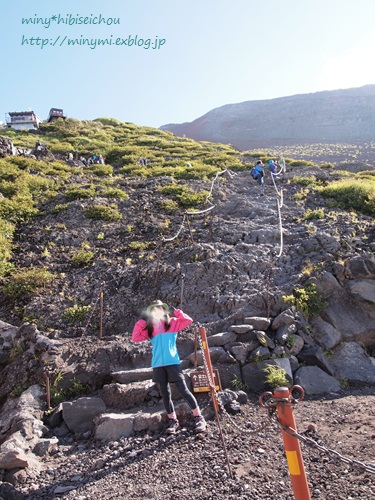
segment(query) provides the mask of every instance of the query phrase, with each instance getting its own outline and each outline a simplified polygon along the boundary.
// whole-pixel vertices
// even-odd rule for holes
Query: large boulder
[[[94,418],[102,413],[106,411],[106,406],[101,398],[97,397],[83,397],[71,402],[66,402],[62,403],[63,413],[63,418],[70,431],[76,434],[83,434],[94,429]]]
[[[333,374],[333,369],[328,358],[324,353],[321,347],[317,346],[312,346],[304,349],[297,355],[297,359],[301,362],[305,363],[309,365],[316,366],[320,368],[326,372],[331,375]]]
[[[340,389],[340,383],[334,378],[316,366],[304,366],[297,370],[294,376],[294,382],[302,387],[307,395],[311,395],[331,393],[337,393]]]
[[[330,362],[333,368],[333,373],[335,377],[347,380],[351,382],[362,382],[375,384],[375,367],[365,350],[358,344],[353,342],[352,342],[347,343],[343,343],[334,349]]]
[[[112,413],[108,414],[104,414],[98,417],[95,422],[95,439],[101,440],[116,441],[122,437],[129,437],[133,432],[134,414],[121,414]]]
[[[341,334],[336,328],[326,321],[324,321],[321,317],[317,317],[312,319],[312,325],[314,329],[314,337],[317,343],[324,349],[329,350],[331,349],[340,343],[342,339]]]
[[[41,421],[45,407],[45,394],[42,388],[37,385],[32,385],[17,398],[9,398],[1,409],[0,416],[0,442],[4,441],[14,433],[20,431],[28,441],[42,436],[47,430]]]
[[[331,273],[323,272],[320,276],[317,285],[322,294],[326,297],[329,305],[325,309],[320,315],[323,320],[331,325],[337,331],[341,333],[342,339],[346,342],[360,342],[366,345],[374,345],[375,341],[375,326],[374,328],[375,312],[374,307],[368,307],[363,300],[359,301],[349,293],[347,289],[341,285]]]
[[[249,363],[242,367],[242,378],[243,382],[247,384],[248,387],[251,391],[258,392],[268,389],[266,382],[266,378],[267,374],[264,370],[269,365],[274,366],[281,369],[285,371],[288,380],[291,385],[293,382],[293,376],[289,360],[288,358],[280,358],[278,359],[270,359],[266,361],[251,363]]]
[[[272,321],[268,318],[256,316],[253,317],[247,317],[244,319],[245,323],[250,325],[252,326],[254,330],[266,331],[269,327]]]
[[[364,254],[355,256],[347,260],[345,264],[345,269],[347,273],[351,279],[357,279],[361,278],[368,279],[375,279],[375,258],[374,254],[370,253],[366,253]]]
[[[16,150],[12,142],[9,138],[2,136],[0,136],[0,158],[2,158],[10,155],[14,155],[16,154]]]
[[[211,347],[221,347],[229,343],[236,341],[237,337],[236,333],[232,332],[224,332],[222,333],[218,333],[208,337],[208,345]]]

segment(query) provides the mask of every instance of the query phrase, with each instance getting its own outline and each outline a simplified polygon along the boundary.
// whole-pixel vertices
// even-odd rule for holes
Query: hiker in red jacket
[[[203,432],[206,428],[206,423],[204,418],[201,413],[195,397],[189,390],[186,384],[182,370],[176,344],[178,332],[190,325],[193,321],[189,316],[179,309],[174,310],[174,315],[171,317],[169,313],[169,306],[158,300],[149,305],[146,310],[146,320],[142,319],[138,320],[133,328],[132,339],[135,342],[150,341],[152,346],[152,357],[153,381],[159,384],[165,408],[170,422],[167,433],[174,434],[180,426],[175,412],[171,394],[170,383],[174,382],[182,397],[187,401],[195,418],[197,432]]]

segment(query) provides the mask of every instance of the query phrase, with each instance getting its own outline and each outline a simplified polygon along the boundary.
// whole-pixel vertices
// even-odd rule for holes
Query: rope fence
[[[220,176],[227,175],[231,178],[235,177],[237,174],[227,169],[217,172],[211,183],[209,192],[206,198],[207,202],[211,203],[210,207],[199,211],[185,211],[182,216],[182,221],[175,234],[169,238],[163,237],[155,250],[156,256],[156,263],[154,277],[154,289],[157,285],[157,282],[163,248],[163,245],[175,241],[181,234],[184,228],[187,227],[190,237],[191,242],[194,243],[193,236],[190,225],[189,217],[210,214],[217,205],[212,204],[210,200],[212,197],[215,184],[219,180]],[[101,283],[98,293],[94,293],[94,297],[89,306],[89,314],[82,329],[78,343],[78,347],[82,344],[82,339],[86,336],[94,317],[94,315],[99,305],[99,322],[98,326],[99,332],[98,337],[101,341],[103,337],[103,319],[104,297],[105,288],[109,286],[112,282],[118,282],[124,276],[120,276]],[[275,257],[277,259],[283,254],[283,237],[282,216],[281,209],[283,205],[283,195],[282,190],[278,190],[273,176],[271,176],[276,194],[278,221],[280,236],[280,245],[279,252]],[[277,175],[281,175],[285,170],[285,160],[281,158],[281,167]],[[207,324],[211,326],[218,324],[223,320],[218,320]],[[228,319],[239,314],[238,310],[226,319]],[[271,269],[275,262],[275,258],[271,263]],[[211,224],[210,233],[212,230],[212,217]],[[267,294],[270,293],[267,286]]]

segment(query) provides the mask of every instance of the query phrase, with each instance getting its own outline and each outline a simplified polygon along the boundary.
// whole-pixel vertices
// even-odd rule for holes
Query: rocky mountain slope
[[[32,294],[25,287],[22,294],[9,295],[13,281],[4,276],[1,300],[1,397],[0,456],[4,469],[3,478],[16,484],[27,482],[25,489],[45,499],[59,493],[77,499],[76,487],[67,487],[54,468],[62,462],[64,470],[74,464],[74,474],[69,478],[87,489],[88,496],[101,493],[89,486],[95,476],[100,481],[129,452],[124,471],[140,461],[139,470],[143,477],[145,458],[165,449],[162,432],[163,416],[145,417],[144,404],[156,406],[160,398],[146,378],[151,355],[149,346],[130,343],[131,328],[146,305],[157,297],[175,308],[180,306],[207,328],[213,364],[219,369],[224,388],[247,388],[251,396],[265,389],[264,368],[267,363],[284,368],[288,382],[304,385],[308,397],[328,392],[338,395],[347,384],[365,385],[364,393],[373,394],[375,367],[372,360],[375,342],[374,327],[374,233],[373,216],[340,208],[312,187],[310,183],[325,185],[352,173],[306,166],[289,167],[274,185],[266,174],[265,196],[259,196],[258,187],[248,173],[248,165],[256,159],[238,155],[245,169],[219,171],[209,179],[181,179],[180,184],[204,195],[200,204],[188,208],[169,203],[176,200],[176,180],[168,175],[154,177],[125,176],[116,164],[109,179],[87,173],[79,162],[73,162],[73,171],[57,194],[39,201],[39,215],[17,226],[13,260],[21,269],[47,269],[55,277]],[[207,488],[217,488],[216,497],[262,498],[255,483],[251,487],[253,496],[247,493],[244,480],[229,481],[224,465],[218,466],[216,477],[222,485],[198,477]],[[117,415],[125,410],[133,412],[124,419],[127,432],[110,422],[114,445],[104,445],[105,460],[98,462],[99,432],[109,421],[106,415],[95,430],[94,417],[110,411]],[[45,407],[43,383],[46,370],[50,375],[55,394],[66,389],[65,400],[75,397],[48,420],[41,421]],[[169,443],[181,464],[187,448],[193,447],[200,461],[203,448],[193,435],[186,419],[187,431]],[[192,368],[193,330],[181,333],[179,347],[185,368]],[[94,205],[115,210],[122,216],[109,220],[88,217]],[[237,454],[238,437],[234,436],[230,446],[241,466],[255,450]],[[131,478],[126,486],[135,499],[151,492],[138,487]],[[81,451],[91,463],[87,478],[79,465]],[[277,498],[289,498],[290,489],[280,483]],[[372,498],[366,475],[362,484],[363,498]],[[82,389],[90,398],[91,417],[87,417],[87,399],[79,397]],[[40,483],[36,480],[43,461],[48,466]],[[190,481],[181,489],[181,499],[193,489]],[[115,201],[106,197],[108,185],[118,194]],[[244,405],[243,414],[251,418],[252,406]],[[214,433],[209,448],[214,452],[218,435]],[[28,445],[26,456],[19,451],[26,438]],[[82,195],[77,199],[70,199],[71,188]],[[103,498],[113,498],[102,484]],[[140,385],[134,386],[130,376],[136,374]],[[60,374],[65,374],[59,386],[53,385]],[[36,164],[31,164],[38,177],[42,176]],[[131,399],[136,408],[123,407]],[[111,484],[119,486],[115,471]],[[348,481],[345,487],[348,495],[353,493]],[[267,491],[263,498],[272,498],[273,492]],[[198,498],[209,498],[200,489]],[[340,409],[334,419],[342,422]],[[318,420],[320,410],[318,404],[314,411]],[[319,480],[314,480],[315,490],[319,490]],[[33,473],[27,474],[28,462]]]
[[[212,110],[192,122],[162,125],[161,129],[170,131],[179,136],[186,136],[196,140],[229,143],[243,150],[257,148],[271,147],[280,145],[287,146],[299,144],[326,143],[360,143],[373,141],[373,132],[375,124],[375,84],[357,88],[320,92],[266,100],[248,101],[242,103],[228,104]]]

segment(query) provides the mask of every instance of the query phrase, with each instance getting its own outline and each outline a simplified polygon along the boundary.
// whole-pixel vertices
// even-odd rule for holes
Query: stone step
[[[100,440],[111,441],[115,441],[123,437],[128,437],[138,432],[150,432],[161,431],[167,428],[168,424],[168,417],[161,402],[151,408],[145,407],[139,407],[135,413],[133,410],[119,412],[104,413],[100,415],[95,419],[94,438]],[[176,413],[181,426],[193,425],[193,418],[189,407],[186,403],[182,403],[175,406]]]
[[[127,384],[147,380],[152,380],[152,368],[141,368],[139,369],[125,370],[113,372],[109,375],[117,382],[121,384]]]
[[[152,369],[138,370],[115,372],[110,375],[118,382],[105,385],[102,390],[102,398],[107,408],[118,410],[127,410],[142,405],[151,406],[159,402],[162,397],[157,384],[151,380],[152,374]],[[191,391],[192,389],[190,375],[191,369],[183,371],[187,385]],[[170,386],[173,399],[179,399],[180,395],[173,382]],[[134,377],[134,371],[138,371],[140,378]]]
[[[86,438],[92,436],[101,440],[116,440],[122,437],[127,437],[135,433],[144,431],[149,432],[161,432],[168,426],[168,418],[162,401],[159,395],[148,402],[129,408],[124,408],[128,402],[121,403],[121,398],[119,398],[121,408],[111,408],[106,404],[104,394],[103,397],[83,397],[71,402],[64,402],[55,410],[54,419],[56,432],[55,436],[59,436],[59,427],[64,432],[64,426],[72,433]],[[176,390],[176,394],[173,398],[176,413],[182,427],[194,427],[194,422],[191,409],[185,401],[181,399],[181,395]],[[195,394],[204,417],[208,420],[215,418],[214,409],[208,393]],[[236,401],[240,404],[244,404],[247,400],[246,392],[226,390],[220,393],[220,400],[224,406]],[[148,381],[136,382],[136,391],[142,392],[142,387],[155,385],[151,390],[156,390],[155,383]],[[123,390],[134,391],[133,384],[124,385],[112,384]],[[56,422],[58,416],[61,423]]]

